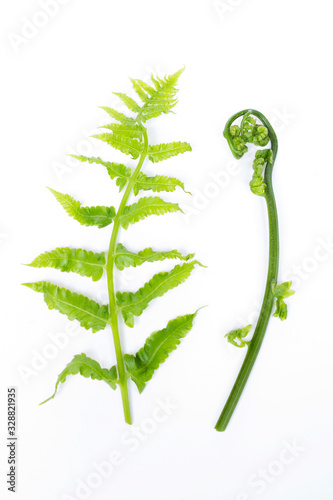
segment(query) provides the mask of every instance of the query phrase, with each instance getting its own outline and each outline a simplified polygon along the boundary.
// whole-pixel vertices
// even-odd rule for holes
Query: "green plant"
[[[259,352],[273,308],[275,297],[276,299],[276,310],[274,314],[282,320],[287,318],[287,307],[283,299],[288,297],[294,293],[290,288],[291,282],[284,283],[277,285],[279,257],[279,243],[278,222],[276,206],[272,183],[272,172],[278,149],[278,143],[276,135],[271,125],[262,113],[252,109],[248,109],[235,114],[227,121],[224,131],[224,135],[235,158],[240,159],[248,150],[247,143],[252,143],[256,146],[265,147],[270,140],[271,144],[270,149],[257,150],[253,164],[253,175],[250,185],[251,191],[255,194],[265,198],[268,212],[269,230],[269,256],[268,271],[265,292],[259,317],[251,340],[244,340],[251,329],[251,325],[233,331],[226,335],[229,342],[238,347],[248,346],[246,355],[238,376],[218,421],[215,428],[219,431],[225,430],[240,398]],[[232,124],[240,117],[242,118],[240,126]],[[262,124],[257,124],[255,116],[260,120]]]
[[[119,188],[124,191],[118,210],[113,207],[85,207],[69,195],[50,190],[68,214],[82,225],[103,228],[113,224],[108,253],[95,253],[84,249],[60,248],[39,255],[30,265],[34,267],[52,267],[64,272],[73,272],[90,278],[94,281],[100,280],[106,270],[109,299],[109,304],[102,305],[84,296],[45,281],[24,284],[35,291],[43,293],[45,302],[50,309],[56,309],[72,320],[78,320],[82,327],[97,332],[111,326],[116,356],[116,365],[109,369],[101,368],[98,362],[82,354],[75,356],[58,377],[54,394],[49,399],[55,396],[59,383],[64,382],[67,376],[79,373],[85,377],[104,381],[113,389],[120,387],[126,423],[132,423],[128,394],[128,377],[133,380],[141,392],[158,367],[178,345],[192,327],[196,312],[175,318],[164,328],[151,334],[136,355],[128,354],[123,355],[118,323],[119,312],[128,328],[134,326],[135,317],[140,316],[152,300],[163,295],[185,281],[199,262],[193,259],[194,254],[184,255],[175,250],[160,252],[148,247],[136,254],[117,241],[120,228],[125,229],[150,215],[160,215],[181,210],[178,204],[165,201],[157,196],[142,197],[132,204],[127,203],[132,192],[136,196],[142,191],[174,191],[178,186],[184,190],[183,182],[175,178],[158,175],[150,177],[140,171],[146,159],[156,163],[187,151],[191,151],[191,146],[186,142],[150,145],[145,122],[164,113],[169,113],[176,104],[177,81],[183,69],[174,74],[163,79],[151,76],[151,85],[139,80],[131,80],[135,91],[143,103],[138,103],[123,93],[115,93],[135,116],[128,116],[108,107],[103,108],[117,123],[111,123],[103,127],[108,131],[94,136],[138,161],[136,168],[132,169],[122,164],[107,162],[99,158],[71,155],[79,161],[102,165]],[[157,273],[143,286],[134,293],[115,291],[115,268],[120,271],[131,266],[136,267],[148,262],[163,261],[167,259],[177,259],[184,262],[177,265],[169,272]]]

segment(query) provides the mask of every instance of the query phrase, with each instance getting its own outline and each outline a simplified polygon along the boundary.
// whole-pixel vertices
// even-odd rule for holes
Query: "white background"
[[[332,473],[333,469],[332,256],[333,221],[332,108],[332,6],[330,0],[227,0],[217,3],[201,0],[64,1],[53,17],[41,16],[41,3],[35,0],[1,3],[2,65],[1,94],[1,307],[1,498],[13,498],[6,488],[6,386],[16,386],[18,394],[18,500],[119,499],[154,500],[259,500],[330,500],[333,496]],[[209,269],[196,269],[186,283],[156,301],[137,319],[135,329],[121,328],[126,351],[135,353],[150,332],[164,326],[168,319],[208,304],[197,316],[193,330],[159,370],[140,397],[131,386],[131,402],[135,426],[142,436],[129,441],[130,428],[123,422],[120,394],[111,392],[107,385],[79,377],[69,377],[54,400],[41,407],[37,404],[51,394],[58,374],[76,353],[85,352],[107,367],[115,361],[110,331],[91,334],[44,305],[42,297],[19,284],[47,278],[101,301],[106,298],[106,283],[48,270],[39,270],[22,266],[41,252],[60,246],[79,246],[97,251],[106,250],[111,229],[84,228],[68,217],[44,186],[69,193],[86,204],[119,204],[119,194],[102,167],[69,164],[65,153],[81,151],[107,159],[128,162],[126,157],[88,138],[106,118],[99,104],[120,107],[112,91],[132,93],[128,76],[147,80],[151,72],[165,75],[184,67],[176,112],[148,122],[151,143],[188,140],[194,151],[154,166],[146,165],[145,172],[179,176],[193,195],[192,199],[180,190],[163,197],[180,203],[188,213],[149,218],[121,233],[121,241],[136,251],[150,245],[161,250],[174,248],[195,254]],[[267,224],[264,200],[251,194],[249,187],[253,151],[236,165],[221,134],[226,120],[237,111],[250,106],[262,111],[275,124],[280,146],[274,177],[281,232],[280,280],[293,279],[296,294],[288,300],[289,316],[285,323],[273,317],[249,382],[226,433],[216,433],[214,426],[246,353],[226,344],[224,333],[255,320],[263,293],[267,261]],[[156,271],[172,269],[171,261],[128,270],[117,285],[122,289],[136,290]],[[116,451],[123,457],[106,479],[96,475],[96,465],[109,460]],[[175,407],[155,424],[158,406],[169,399]],[[27,20],[40,25],[25,40]],[[55,347],[54,337],[57,332],[68,346]],[[77,490],[79,480],[95,488]],[[287,449],[296,445],[294,455]]]

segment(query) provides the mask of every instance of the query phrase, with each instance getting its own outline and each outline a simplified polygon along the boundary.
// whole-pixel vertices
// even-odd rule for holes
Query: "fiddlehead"
[[[226,335],[229,342],[238,347],[248,347],[247,353],[236,381],[215,428],[219,431],[225,430],[240,398],[259,352],[276,299],[276,310],[274,314],[282,320],[287,318],[287,307],[283,299],[295,293],[290,289],[291,282],[276,285],[277,281],[279,258],[279,239],[277,211],[272,183],[272,172],[278,150],[278,143],[275,131],[265,116],[257,110],[248,109],[239,112],[232,116],[227,122],[223,133],[235,158],[240,159],[248,150],[247,144],[251,143],[259,147],[265,147],[270,140],[270,148],[257,150],[255,156],[253,164],[253,175],[249,184],[252,192],[265,198],[268,212],[269,232],[269,259],[266,286],[262,306],[252,339],[248,341],[244,340],[251,328],[250,326],[235,330]],[[242,118],[240,126],[233,123],[239,118]],[[261,123],[257,123],[257,117]]]

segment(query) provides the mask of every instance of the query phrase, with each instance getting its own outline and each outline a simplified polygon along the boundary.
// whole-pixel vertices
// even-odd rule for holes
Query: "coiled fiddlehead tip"
[[[237,113],[230,118],[226,124],[223,134],[226,139],[233,154],[236,159],[240,159],[248,150],[247,143],[251,143],[258,147],[265,147],[271,139],[272,149],[261,150],[257,151],[253,164],[254,173],[250,185],[251,191],[255,194],[261,196],[265,195],[266,186],[263,175],[266,164],[273,166],[274,161],[277,151],[277,141],[275,133],[273,129],[267,120],[260,112],[249,109]],[[242,117],[240,126],[233,124],[238,117]],[[262,123],[257,123],[255,116],[260,119]]]

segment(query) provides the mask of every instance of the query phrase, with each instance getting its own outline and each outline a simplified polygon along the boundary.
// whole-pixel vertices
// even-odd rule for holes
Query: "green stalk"
[[[120,339],[118,323],[118,314],[116,304],[114,281],[115,251],[117,243],[117,239],[120,227],[121,217],[126,206],[129,197],[133,189],[134,184],[141,169],[148,152],[148,138],[146,128],[140,124],[142,128],[144,141],[144,148],[139,160],[138,164],[131,177],[128,183],[120,204],[118,211],[114,219],[113,228],[110,241],[107,263],[106,265],[110,310],[111,326],[117,362],[118,378],[118,383],[121,391],[125,421],[128,424],[132,424],[130,407],[128,394],[127,379]]]
[[[272,164],[267,163],[265,170],[264,179],[266,187],[264,195],[266,202],[268,214],[269,232],[269,257],[267,278],[265,292],[261,309],[257,324],[243,363],[238,376],[227,401],[217,422],[215,429],[219,431],[224,431],[227,426],[240,398],[255,362],[265,335],[270,316],[271,316],[274,303],[274,296],[272,292],[272,284],[277,282],[279,259],[279,240],[278,219],[274,193],[272,183],[272,171],[278,149],[278,144],[276,135],[271,125],[265,117],[260,112],[251,109],[244,110],[236,114],[227,122],[224,133],[232,152],[238,160],[241,156],[233,146],[229,132],[230,126],[237,118],[247,113],[257,116],[268,129],[273,155],[273,159]]]

